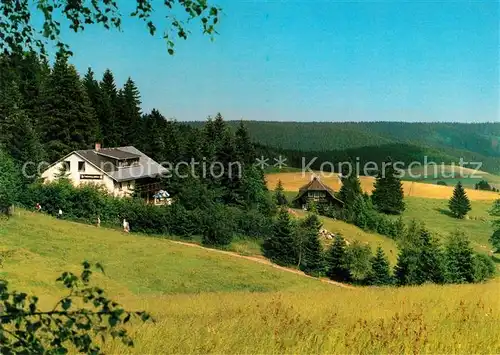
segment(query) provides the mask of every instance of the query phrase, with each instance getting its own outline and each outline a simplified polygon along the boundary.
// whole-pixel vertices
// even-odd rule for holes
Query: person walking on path
[[[123,219],[123,229],[125,233],[129,233],[130,232],[130,228],[128,220],[127,222],[126,219]]]

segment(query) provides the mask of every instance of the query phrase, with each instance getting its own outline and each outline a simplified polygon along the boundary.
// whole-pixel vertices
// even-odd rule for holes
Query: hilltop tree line
[[[448,283],[465,283],[482,282],[495,276],[495,265],[489,256],[474,253],[468,239],[459,232],[452,234],[444,246],[422,225],[413,222],[408,226],[404,226],[403,233],[398,240],[399,252],[396,265],[392,268],[388,258],[383,249],[379,245],[374,255],[369,245],[355,241],[350,243],[339,234],[335,236],[329,247],[325,249],[320,238],[321,223],[316,214],[311,213],[303,220],[294,220],[284,207],[279,213],[271,234],[263,243],[263,254],[279,265],[296,267],[313,276],[326,276],[336,281],[367,285],[395,285],[402,286],[429,283],[443,284]]]

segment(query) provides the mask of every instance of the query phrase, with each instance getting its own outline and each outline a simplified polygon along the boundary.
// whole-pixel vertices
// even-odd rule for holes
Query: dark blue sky
[[[71,44],[76,54],[72,60],[82,74],[90,65],[99,77],[107,67],[112,68],[120,85],[131,75],[141,91],[144,111],[158,107],[166,116],[184,120],[201,120],[220,111],[228,119],[324,121],[362,120],[448,121],[499,121],[499,3],[495,1],[434,1],[430,2],[376,1],[341,2],[327,1],[267,1],[211,0],[223,7],[224,13],[216,40],[212,42],[192,27],[193,36],[186,42],[178,42],[176,56],[168,56],[163,39],[150,37],[143,24],[137,20],[125,20],[123,33],[90,28],[77,36],[65,33],[63,38]]]

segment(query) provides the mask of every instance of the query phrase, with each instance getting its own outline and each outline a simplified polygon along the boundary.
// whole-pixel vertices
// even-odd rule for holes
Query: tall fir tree
[[[110,69],[108,69],[104,72],[102,80],[99,85],[101,90],[102,100],[102,105],[99,111],[100,128],[102,135],[104,144],[109,147],[114,147],[119,146],[122,134],[122,130],[117,119],[118,93],[114,77]]]
[[[333,242],[330,247],[328,253],[328,275],[331,279],[342,282],[346,282],[350,281],[350,276],[349,269],[347,263],[346,241],[341,235],[337,234],[334,238]]]
[[[339,196],[338,194],[339,199],[344,202],[344,208],[349,209],[355,201],[357,197],[361,196],[362,198],[363,193],[360,180],[356,172],[348,170],[343,170],[341,179],[342,185],[339,191]]]
[[[255,162],[256,154],[254,145],[251,140],[247,129],[242,120],[240,123],[235,133],[235,141],[237,158],[243,165],[247,166],[252,164]]]
[[[489,241],[493,247],[496,252],[500,252],[500,219],[498,219],[493,222],[493,227],[495,231],[493,233],[489,239]],[[494,202],[492,207],[489,212],[492,217],[500,217],[500,199],[499,199]]]
[[[315,214],[309,214],[305,219],[301,221],[297,235],[299,240],[298,246],[299,252],[299,268],[307,274],[315,276],[320,276],[324,273],[325,266],[323,250],[319,237],[319,233],[322,225],[317,215]]]
[[[409,245],[405,245],[400,251],[398,255],[398,259],[395,268],[394,275],[396,282],[399,286],[412,285],[419,285],[420,279],[418,273],[418,252],[415,247]]]
[[[275,202],[277,206],[286,206],[288,205],[288,201],[284,192],[284,188],[281,180],[278,180],[278,182],[274,191],[274,202]]]
[[[449,201],[449,207],[451,212],[455,217],[459,219],[463,219],[471,209],[470,201],[465,191],[461,182],[459,181],[455,187],[453,195]]]
[[[293,222],[290,218],[289,212],[285,209],[281,209],[278,215],[276,222],[274,223],[272,235],[265,240],[262,246],[264,255],[276,264],[286,266],[293,266],[297,265],[298,258],[297,257],[296,242],[294,234],[295,232],[295,227]]]
[[[0,149],[0,214],[8,215],[10,207],[15,203],[18,197],[19,189],[19,181],[18,170],[15,166],[14,162],[11,160],[10,156]]]
[[[405,210],[404,197],[404,193],[402,183],[400,179],[397,175],[397,173],[391,160],[389,159],[384,163],[385,169],[380,170],[376,178],[372,195],[372,200],[376,208],[381,212],[388,214],[400,214]]]
[[[369,277],[368,283],[372,285],[382,286],[383,285],[389,285],[393,284],[393,278],[391,274],[390,265],[389,261],[382,248],[378,245],[375,255],[370,259],[371,265],[371,273]]]
[[[82,81],[83,85],[85,89],[90,102],[94,110],[97,119],[99,123],[99,127],[97,137],[98,140],[102,142],[103,138],[101,130],[106,113],[103,112],[104,108],[103,95],[102,97],[101,89],[98,82],[94,76],[94,72],[89,67]]]
[[[67,57],[63,54],[59,53],[50,76],[42,94],[42,108],[46,116],[42,124],[43,141],[49,160],[55,161],[71,151],[77,149],[83,149],[91,147],[96,140],[98,129],[98,123],[85,91],[75,68],[68,63]]]
[[[427,282],[431,282],[441,284],[445,282],[445,272],[444,257],[438,240],[432,237],[430,233],[427,229],[423,228],[420,233],[420,243],[418,252],[417,275],[418,284],[422,284]]]
[[[462,233],[456,232],[451,235],[446,244],[445,259],[447,281],[451,283],[467,283],[474,282],[474,253],[467,237]]]
[[[121,128],[119,145],[135,145],[138,140],[137,134],[140,126],[141,114],[141,100],[139,91],[133,80],[129,77],[122,90],[120,90],[117,97],[116,110],[116,117],[118,124]]]

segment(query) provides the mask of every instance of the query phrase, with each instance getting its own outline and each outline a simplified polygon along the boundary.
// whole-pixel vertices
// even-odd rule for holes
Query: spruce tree
[[[391,274],[390,265],[389,261],[382,248],[378,245],[375,255],[371,259],[371,273],[369,277],[368,283],[372,285],[391,285],[393,282],[393,278]]]
[[[469,283],[474,282],[474,253],[467,237],[462,232],[455,232],[449,238],[446,246],[445,255],[445,260],[447,281],[451,283]]]
[[[9,156],[4,152],[0,149],[0,214],[8,215],[10,207],[16,202],[18,196],[19,190],[19,179],[17,170],[13,162]]]
[[[102,80],[99,85],[101,90],[102,100],[102,104],[98,114],[99,114],[100,124],[100,128],[104,144],[109,147],[114,147],[119,146],[122,134],[122,130],[117,119],[118,93],[114,77],[111,71],[108,69],[104,72]]]
[[[284,188],[282,183],[281,180],[278,180],[278,182],[274,191],[274,200],[277,206],[286,206],[288,205],[288,201],[284,192]]]
[[[342,185],[339,191],[339,196],[338,194],[339,199],[344,202],[344,208],[350,208],[356,199],[360,196],[362,197],[363,193],[360,180],[355,172],[344,171],[341,179]]]
[[[419,285],[427,282],[431,282],[441,284],[445,282],[445,272],[444,257],[438,240],[432,237],[430,233],[427,229],[423,228],[420,233],[420,243],[418,252],[417,273],[417,281]]]
[[[397,263],[395,267],[394,275],[396,282],[399,286],[412,285],[419,285],[420,279],[418,273],[418,251],[413,247],[406,245],[400,251],[398,255],[398,259]]]
[[[235,133],[235,139],[236,151],[238,159],[242,164],[246,165],[250,165],[255,162],[256,154],[254,145],[251,140],[247,129],[242,120],[240,123]]]
[[[328,275],[331,279],[342,282],[346,282],[350,281],[350,276],[349,269],[347,264],[347,260],[346,243],[344,239],[341,235],[337,234],[334,239],[332,244],[328,252]]]
[[[101,143],[103,141],[102,130],[105,120],[107,120],[106,114],[104,106],[104,101],[98,81],[94,78],[94,72],[89,68],[82,81],[82,82],[92,107],[93,107],[99,126],[97,138]]]
[[[319,232],[322,225],[317,215],[315,214],[309,214],[300,224],[299,233],[297,233],[300,239],[298,248],[299,252],[299,268],[307,274],[315,276],[320,276],[323,274],[325,265],[324,260],[323,249],[319,237]]]
[[[291,221],[288,211],[285,209],[281,209],[278,215],[276,222],[274,223],[272,235],[263,242],[263,255],[268,258],[276,264],[286,266],[296,266],[298,260],[297,255],[295,235],[295,227],[293,221]]]
[[[500,219],[498,219],[493,222],[493,227],[495,230],[494,232],[489,239],[489,241],[493,247],[496,252],[500,252]],[[489,212],[491,216],[496,217],[500,217],[500,199],[495,201],[492,207]]]
[[[397,173],[391,160],[385,162],[385,169],[382,169],[377,176],[372,195],[372,200],[378,211],[388,214],[401,214],[405,209],[403,187],[400,178],[396,176]]]
[[[122,90],[120,90],[117,97],[116,112],[116,117],[119,127],[121,127],[120,136],[120,141],[119,145],[133,145],[137,142],[138,138],[137,136],[140,125],[141,114],[141,110],[140,106],[141,104],[139,91],[133,80],[129,77]]]
[[[459,181],[456,186],[454,190],[453,195],[449,201],[449,206],[450,210],[455,217],[459,219],[463,219],[471,209],[471,204],[461,182]]]
[[[42,94],[42,109],[46,116],[42,123],[42,139],[50,161],[55,161],[72,150],[90,148],[96,140],[98,129],[98,123],[83,86],[74,67],[68,64],[67,57],[59,53],[50,76]]]

